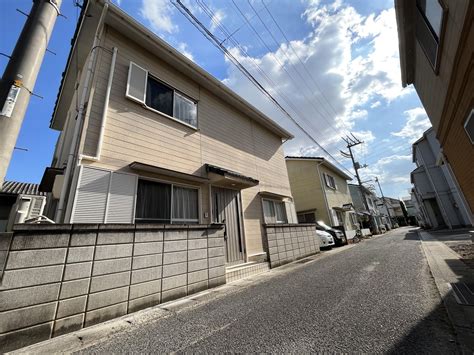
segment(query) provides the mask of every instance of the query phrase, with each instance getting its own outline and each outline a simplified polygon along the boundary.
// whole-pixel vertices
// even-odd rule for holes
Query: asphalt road
[[[386,235],[359,244],[343,252],[318,259],[290,272],[265,279],[241,290],[210,301],[197,307],[185,308],[164,318],[148,322],[118,334],[82,351],[87,352],[132,352],[139,353],[162,352],[271,352],[298,353],[302,352],[427,353],[458,353],[453,331],[431,275],[417,236],[406,228],[401,228]]]

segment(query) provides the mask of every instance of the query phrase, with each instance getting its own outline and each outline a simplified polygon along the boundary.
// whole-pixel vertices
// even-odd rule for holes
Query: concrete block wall
[[[5,352],[85,327],[225,283],[225,261],[222,225],[124,225],[104,224],[100,225],[18,225],[9,241],[5,268],[0,286],[0,351]]]
[[[316,253],[320,251],[319,240],[316,233],[315,224],[264,224],[266,238],[265,243],[267,248],[268,258],[271,268],[279,266]]]

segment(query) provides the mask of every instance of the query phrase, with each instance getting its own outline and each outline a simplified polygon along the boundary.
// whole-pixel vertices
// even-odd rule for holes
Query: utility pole
[[[344,157],[351,158],[361,194],[363,203],[366,210],[369,214],[369,220],[370,224],[374,231],[378,230],[377,229],[376,224],[373,216],[369,209],[367,200],[366,196],[364,192],[364,188],[358,172],[359,169],[362,168],[359,163],[355,161],[354,156],[352,151],[352,147],[356,146],[365,142],[358,140],[351,132],[351,137],[347,136],[342,138],[346,143],[349,151],[349,155],[345,152],[340,151]],[[366,165],[362,166],[366,168]]]
[[[391,214],[389,209],[386,203],[385,198],[383,194],[383,192],[380,184],[379,181],[378,177],[376,177],[375,180],[377,182],[382,198],[383,203],[385,206],[387,210],[388,215],[390,219],[390,223],[393,227],[393,223]]]
[[[33,0],[33,5],[13,52],[6,67],[0,83],[0,189],[3,184],[24,117],[36,81],[56,19],[60,14],[59,10],[62,0]]]

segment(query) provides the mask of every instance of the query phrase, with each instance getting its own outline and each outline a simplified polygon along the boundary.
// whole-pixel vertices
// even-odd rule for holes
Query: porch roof
[[[142,171],[149,172],[162,175],[181,179],[191,181],[203,183],[209,182],[208,178],[197,175],[190,174],[168,169],[139,162],[136,161],[129,164],[130,169],[138,171]]]

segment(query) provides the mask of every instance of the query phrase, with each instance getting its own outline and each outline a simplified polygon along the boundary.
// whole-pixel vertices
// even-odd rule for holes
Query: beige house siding
[[[247,255],[257,254],[263,252],[262,237],[263,230],[261,225],[263,220],[260,191],[267,191],[285,196],[291,196],[281,138],[224,102],[216,96],[113,29],[107,28],[104,34],[101,45],[109,50],[115,46],[118,50],[104,134],[100,161],[83,159],[81,164],[117,171],[135,173],[127,167],[131,162],[136,161],[188,174],[203,175],[203,165],[207,163],[232,170],[261,181],[258,186],[242,190],[241,196],[244,221],[244,230]],[[150,74],[198,101],[198,129],[194,129],[148,109],[125,97],[130,60],[148,70]],[[112,53],[107,50],[101,50],[98,58],[91,97],[90,111],[86,117],[80,151],[83,155],[94,156],[98,144],[101,118]],[[201,197],[201,223],[210,223],[209,186],[205,184],[193,184],[200,187]],[[153,178],[190,185],[191,183],[152,174],[139,174]]]
[[[327,223],[329,222],[329,218],[325,204],[319,176],[317,169],[317,163],[313,161],[298,160],[300,161],[287,160],[286,162],[289,179],[290,181],[291,191],[294,201],[297,213],[300,212],[316,210],[316,219],[325,221]]]
[[[346,180],[335,172],[327,167],[321,164],[320,169],[320,174],[328,174],[332,176],[335,180],[336,185],[336,189],[332,189],[324,184],[324,188],[326,195],[328,206],[331,210],[336,207],[341,208],[345,204],[352,203],[352,199],[350,193]],[[344,227],[350,230],[354,229],[354,225],[351,222],[349,214],[347,212],[343,214],[344,216]],[[329,219],[324,222],[330,224],[336,224]]]
[[[312,160],[294,160],[288,159],[286,162],[292,195],[294,199],[296,211],[301,212],[316,210],[316,219],[324,221],[327,225],[333,225],[335,224],[332,218],[332,212],[327,209],[332,210],[335,206],[341,208],[344,204],[353,203],[346,180],[341,175],[318,161]],[[335,179],[336,189],[333,189],[325,185],[323,174],[328,174]],[[344,213],[344,226],[347,230],[351,230],[355,228],[350,219],[349,212]],[[327,199],[327,208],[325,198]]]

